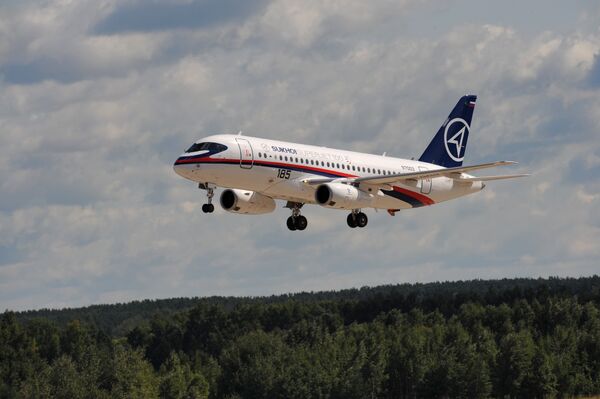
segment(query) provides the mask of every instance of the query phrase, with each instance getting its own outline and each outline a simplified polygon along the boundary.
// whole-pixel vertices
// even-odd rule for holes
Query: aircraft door
[[[247,139],[240,138],[236,138],[237,143],[240,151],[240,167],[246,169],[251,169],[253,165],[254,158],[253,157],[253,151],[252,147],[250,143]]]
[[[421,189],[421,193],[425,194],[429,194],[431,193],[432,185],[432,180],[431,178],[427,178],[425,179],[421,179],[420,182]],[[426,171],[427,169],[428,168],[422,167],[418,167],[419,171]]]

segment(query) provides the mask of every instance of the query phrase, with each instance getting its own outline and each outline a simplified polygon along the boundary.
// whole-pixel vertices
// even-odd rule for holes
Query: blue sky
[[[472,0],[437,2],[422,0],[382,1],[192,1],[11,1],[0,4],[0,310],[74,306],[149,298],[215,295],[257,295],[407,282],[526,276],[585,276],[600,272],[600,233],[600,7],[585,1],[484,2]],[[289,212],[280,207],[270,216],[230,215],[219,209],[211,216],[201,213],[204,194],[172,172],[173,160],[196,139],[210,134],[243,130],[245,134],[404,157],[419,156],[458,98],[465,93],[479,94],[465,164],[505,159],[521,162],[508,172],[533,172],[526,180],[490,183],[484,192],[456,201],[388,216],[385,212],[369,212],[370,226],[359,231],[347,229],[344,212],[305,207],[310,226],[303,234],[289,232],[284,225]]]

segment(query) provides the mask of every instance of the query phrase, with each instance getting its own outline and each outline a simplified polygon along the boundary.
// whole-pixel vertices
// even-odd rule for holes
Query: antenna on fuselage
[[[238,136],[241,136],[242,135],[242,131],[241,130],[238,132]]]
[[[383,152],[382,156],[385,157],[387,154],[387,152]]]

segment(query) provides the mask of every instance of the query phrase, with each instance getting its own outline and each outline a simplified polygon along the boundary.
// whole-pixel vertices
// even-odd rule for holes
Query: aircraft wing
[[[416,180],[439,177],[447,177],[459,180],[464,180],[460,174],[472,171],[500,166],[517,164],[513,161],[499,161],[494,162],[469,166],[464,166],[423,171],[386,175],[363,177],[354,179],[354,182],[358,183],[362,182],[370,184],[388,184],[405,180]]]
[[[353,178],[310,178],[302,180],[304,184],[312,185],[316,185],[335,181],[347,183],[362,183],[378,185],[381,184],[390,184],[406,180],[418,180],[439,177],[446,177],[466,182],[471,181],[485,181],[505,179],[529,176],[528,174],[509,175],[480,177],[462,177],[462,173],[500,166],[513,165],[518,163],[513,161],[499,161],[488,163],[468,166],[464,166],[405,173]]]
[[[460,178],[456,180],[458,180],[466,182],[487,181],[499,180],[515,178],[526,177],[531,176],[531,174],[515,174],[511,175],[504,175],[488,176],[476,177]]]

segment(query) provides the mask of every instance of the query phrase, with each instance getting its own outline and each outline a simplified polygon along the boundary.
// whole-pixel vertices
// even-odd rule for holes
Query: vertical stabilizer
[[[474,109],[477,96],[473,95],[464,95],[458,102],[438,131],[418,161],[436,164],[445,167],[455,167],[462,166],[462,162],[465,154]]]

